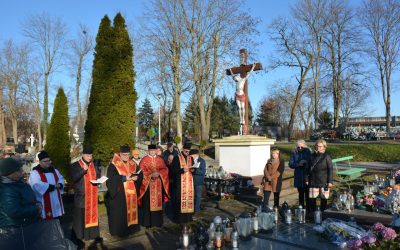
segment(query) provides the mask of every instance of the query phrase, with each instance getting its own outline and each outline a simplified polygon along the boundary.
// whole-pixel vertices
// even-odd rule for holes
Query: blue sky
[[[76,34],[80,22],[90,27],[92,34],[96,34],[100,20],[106,14],[112,19],[117,12],[122,13],[129,24],[135,25],[136,19],[141,15],[145,1],[139,0],[116,0],[112,1],[108,0],[40,0],[36,1],[28,0],[13,0],[11,1],[1,1],[0,6],[2,13],[0,16],[0,43],[7,39],[11,38],[15,41],[19,41],[24,40],[21,31],[23,22],[29,14],[40,13],[44,11],[54,16],[61,17],[68,26],[70,34]],[[247,0],[243,5],[245,9],[249,10],[253,17],[260,18],[261,21],[257,28],[261,34],[256,39],[262,42],[261,46],[258,49],[259,53],[253,57],[265,67],[269,64],[269,57],[273,51],[274,47],[266,34],[268,24],[276,17],[281,16],[287,16],[290,10],[289,6],[296,2],[293,0]],[[277,82],[288,81],[288,74],[291,74],[287,70],[281,69],[270,72],[263,72],[254,74],[249,81],[249,96],[252,101],[253,107],[257,107],[261,99],[269,94],[271,90],[271,86]],[[376,88],[371,90],[371,94],[369,110],[369,115],[382,116],[386,115],[380,89]],[[65,71],[59,70],[51,81],[54,88],[50,94],[55,95],[57,86],[62,86],[72,93],[74,80]],[[392,115],[400,115],[400,103],[399,92],[397,91],[392,93]],[[224,94],[231,96],[234,92],[231,77],[225,80],[230,83],[218,91],[218,94]],[[145,96],[141,94],[138,106]],[[88,66],[91,67],[92,57],[88,61]],[[138,92],[141,93],[140,87],[137,87]],[[247,48],[249,52],[252,48]],[[398,79],[394,79],[396,83]],[[371,64],[371,69],[374,70]]]

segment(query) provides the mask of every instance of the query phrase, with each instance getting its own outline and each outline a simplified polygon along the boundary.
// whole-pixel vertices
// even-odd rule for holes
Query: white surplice
[[[35,194],[37,201],[41,202],[42,206],[42,218],[44,219],[46,218],[45,213],[44,199],[44,195],[50,184],[55,186],[57,184],[55,180],[54,174],[52,172],[44,173],[48,182],[42,182],[39,174],[37,170],[34,170],[30,172],[29,183],[33,190]],[[53,217],[58,217],[64,215],[64,209],[62,203],[62,199],[60,202],[57,190],[58,189],[54,189],[50,194],[50,198]],[[58,177],[58,181],[64,188],[64,179],[57,169],[55,169],[55,173],[56,173]],[[61,195],[63,190],[60,190]]]

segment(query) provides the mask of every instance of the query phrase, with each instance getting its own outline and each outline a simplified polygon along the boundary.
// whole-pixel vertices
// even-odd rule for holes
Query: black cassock
[[[75,190],[74,198],[73,223],[73,238],[75,237],[81,240],[96,239],[94,238],[100,237],[99,226],[85,228],[85,195],[84,176],[87,172],[80,166],[79,161],[72,163],[70,168],[71,178],[74,184]],[[100,171],[95,165],[96,178],[100,178]]]
[[[180,160],[178,156],[175,156],[173,160],[170,170],[174,176],[174,180],[175,182],[173,186],[174,192],[169,192],[175,194],[174,201],[175,199],[174,206],[174,219],[179,223],[185,223],[193,221],[193,213],[181,213],[181,177],[184,172],[180,165]],[[186,164],[187,162],[187,157],[183,155],[185,159]],[[193,163],[193,158],[192,161]]]
[[[132,225],[128,227],[127,222],[127,212],[125,192],[123,185],[124,176],[120,175],[118,171],[115,166],[111,163],[107,170],[107,178],[108,176],[107,185],[108,190],[106,200],[108,220],[110,234],[114,236],[118,236],[122,237],[140,230],[140,225],[138,224]],[[142,173],[138,174],[138,179],[135,183],[136,193],[139,198],[139,189],[142,178]],[[138,171],[139,169],[138,165],[136,171]]]

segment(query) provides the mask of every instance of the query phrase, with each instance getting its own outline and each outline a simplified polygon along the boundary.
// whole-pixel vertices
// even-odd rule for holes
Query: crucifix
[[[247,65],[247,53],[246,49],[240,49],[240,66],[231,68],[226,70],[226,75],[232,75],[233,79],[236,83],[235,99],[239,110],[240,124],[240,130],[239,135],[248,135],[248,123],[249,125],[248,116],[248,79],[251,73],[251,72],[255,71],[262,70],[262,66],[261,63],[256,63]]]

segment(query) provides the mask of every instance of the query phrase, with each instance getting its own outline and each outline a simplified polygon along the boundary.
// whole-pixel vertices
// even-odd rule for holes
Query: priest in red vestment
[[[84,240],[95,239],[101,241],[99,229],[98,206],[98,185],[90,182],[100,178],[100,170],[93,164],[93,148],[90,146],[84,146],[81,159],[71,164],[70,171],[71,175],[71,179],[74,185],[74,213],[72,231],[72,238],[74,242],[83,247],[84,245]]]
[[[129,146],[125,145],[120,147],[120,152],[115,154],[107,170],[107,176],[108,178],[107,183],[108,193],[106,199],[107,200],[109,229],[111,235],[122,237],[137,231],[141,228],[138,223],[138,192],[142,176],[134,161],[131,160],[130,153],[131,151]]]
[[[143,180],[140,189],[140,201],[142,205],[143,217],[143,226],[148,228],[154,226],[161,227],[163,223],[163,202],[167,201],[169,197],[169,182],[168,169],[162,157],[157,155],[157,149],[156,145],[148,145],[148,155],[142,158],[140,164],[140,168],[143,173]]]
[[[174,186],[176,195],[175,200],[175,218],[178,223],[186,223],[192,221],[192,217],[194,212],[194,185],[192,172],[190,170],[192,166],[193,160],[189,153],[191,148],[191,144],[185,144],[182,151],[174,158],[170,168],[172,173],[175,177],[175,184]]]

